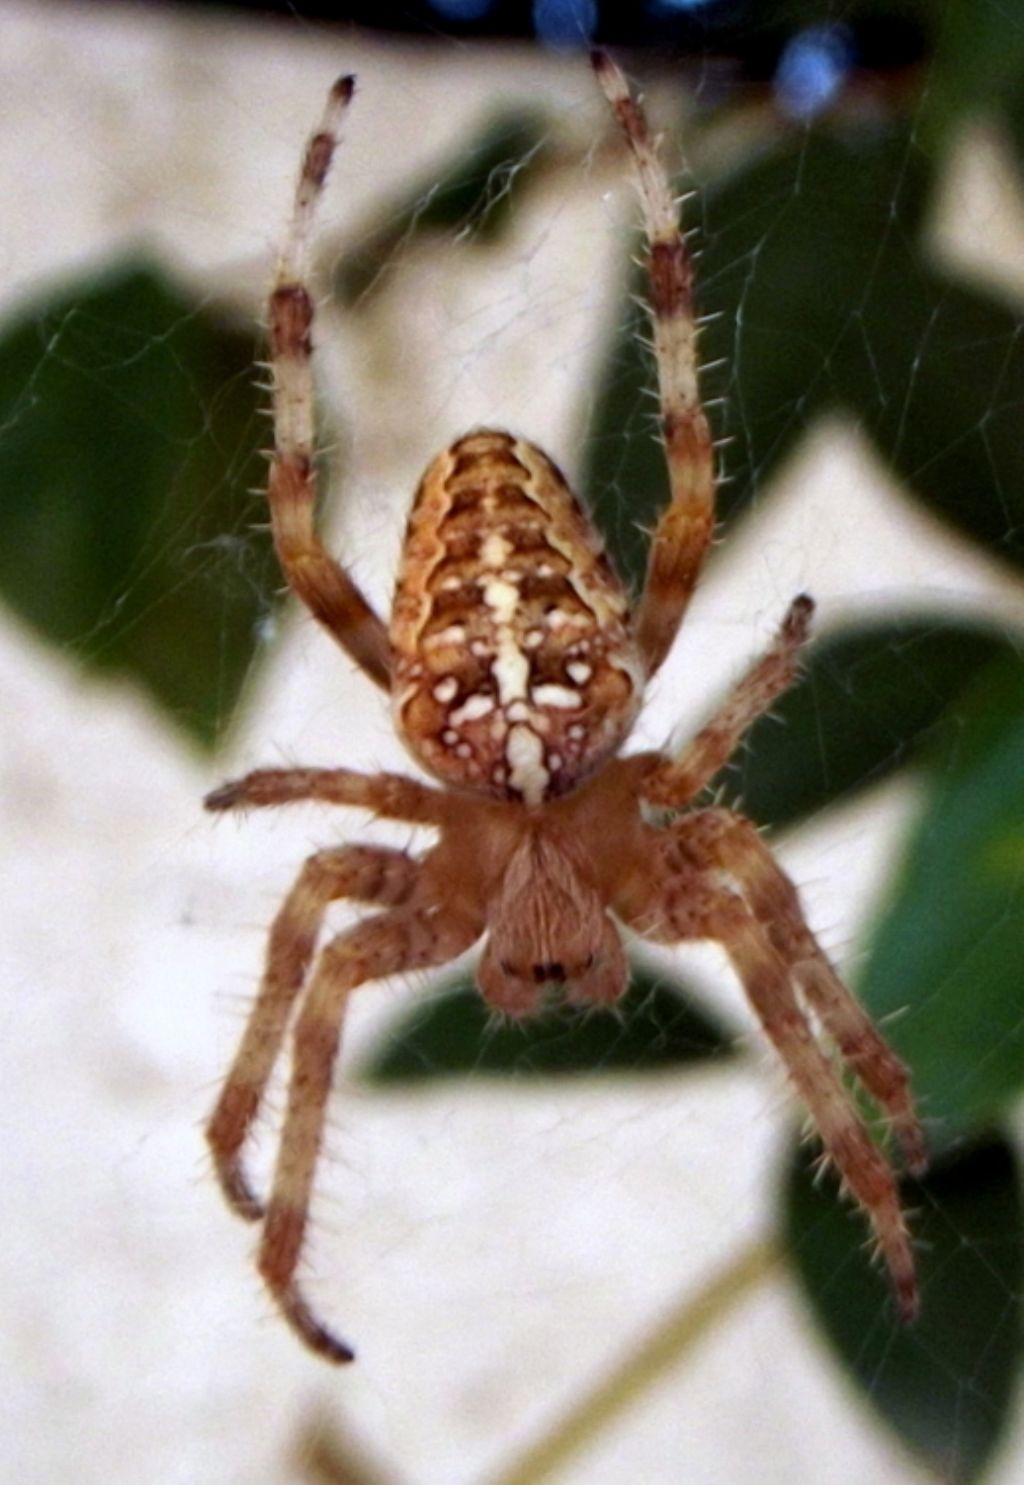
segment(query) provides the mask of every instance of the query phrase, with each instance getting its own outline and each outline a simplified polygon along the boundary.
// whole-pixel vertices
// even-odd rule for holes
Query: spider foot
[[[355,1360],[355,1352],[341,1338],[336,1336],[316,1317],[308,1303],[293,1285],[280,1292],[273,1291],[273,1296],[288,1323],[307,1347],[330,1362],[339,1365],[350,1363]]]
[[[893,1116],[891,1121],[894,1135],[902,1152],[905,1168],[912,1177],[921,1178],[926,1172],[930,1163],[923,1129],[914,1111],[910,1108]]]
[[[207,810],[214,812],[231,809],[247,801],[246,780],[236,780],[224,784],[207,794],[203,800],[203,807]]]
[[[917,1321],[920,1311],[920,1296],[915,1267],[906,1230],[900,1233],[901,1240],[895,1250],[892,1244],[879,1242],[879,1255],[886,1268],[898,1320],[903,1325],[911,1325]]]
[[[355,1352],[320,1321],[296,1285],[294,1276],[301,1254],[307,1219],[306,1207],[276,1197],[271,1200],[263,1229],[258,1264],[260,1274],[284,1317],[305,1345],[316,1354],[335,1364],[344,1364],[354,1360]]]
[[[218,1165],[217,1173],[223,1194],[228,1204],[237,1215],[248,1221],[259,1221],[264,1218],[266,1210],[264,1205],[256,1195],[240,1163],[236,1161],[226,1165]]]

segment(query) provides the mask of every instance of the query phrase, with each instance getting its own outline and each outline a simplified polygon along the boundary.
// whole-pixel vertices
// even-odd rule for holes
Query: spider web
[[[322,355],[329,460],[341,498],[328,517],[332,540],[383,608],[410,491],[430,454],[473,423],[506,423],[541,443],[598,500],[614,546],[632,540],[637,493],[658,481],[653,404],[630,389],[627,344],[610,336],[629,274],[623,249],[635,211],[618,150],[605,145],[587,69],[446,53],[428,69],[404,52],[336,44],[296,23],[274,41],[231,24],[47,16],[10,6],[11,48],[26,64],[11,98],[9,305],[25,336],[17,386],[0,425],[0,456],[14,450],[59,369],[104,400],[114,384],[126,432],[92,439],[96,469],[117,490],[100,529],[11,527],[3,652],[8,1015],[3,1110],[12,1138],[10,1456],[13,1478],[129,1479],[143,1447],[154,1479],[275,1478],[306,1426],[311,1372],[256,1295],[244,1235],[218,1208],[195,1134],[245,1014],[268,920],[302,856],[346,832],[407,845],[412,833],[302,814],[207,830],[196,800],[222,774],[277,761],[406,768],[379,700],[306,618],[281,612],[259,534],[254,451],[266,437],[245,399],[245,329],[257,308],[302,139],[332,68],[355,66],[361,87],[324,221]],[[722,217],[731,187],[771,152],[763,121],[711,109],[721,82],[707,65],[688,109],[703,304],[736,308],[707,332],[716,405],[730,526],[634,742],[656,747],[691,728],[769,634],[793,593],[815,592],[826,637],[867,620],[904,625],[903,685],[937,694],[917,752],[889,712],[874,748],[884,763],[927,762],[813,811],[779,843],[817,931],[850,976],[867,975],[866,918],[902,890],[894,865],[935,792],[958,785],[982,702],[970,694],[973,650],[952,696],[946,689],[953,622],[974,624],[1013,654],[1022,616],[1019,580],[1007,562],[1021,529],[1000,432],[1013,400],[1022,215],[1014,157],[992,122],[962,123],[920,231],[950,289],[916,320],[897,385],[871,292],[908,230],[898,195],[936,139],[929,89],[901,119],[873,271],[851,253],[853,288],[813,325],[776,255],[816,185],[813,131],[800,129],[773,191]],[[785,1089],[716,953],[658,959],[668,984],[685,977],[751,1053],[676,1073],[517,1083],[437,1083],[387,1093],[349,1086],[336,1100],[309,1278],[315,1297],[359,1344],[363,1381],[330,1396],[329,1424],[370,1442],[393,1480],[489,1479],[510,1454],[730,1256],[775,1227],[789,1138]],[[577,1480],[930,1479],[850,1394],[801,1298],[779,1277],[725,1319],[702,1351],[660,1382],[563,1477]],[[985,1409],[1008,1430],[990,1480],[1017,1479],[1021,1429],[991,1362],[1017,1323],[1020,1295],[996,1197],[1013,1183],[995,1152],[991,1217],[920,1194],[938,1265],[928,1282],[976,1294],[964,1257],[993,1276],[975,1372],[926,1338],[937,1409],[954,1418],[945,1478],[967,1478]],[[999,302],[1007,318],[979,321],[965,419],[948,427],[989,466],[989,532],[972,540],[940,523],[912,433],[963,287]],[[866,656],[803,693],[816,736],[817,800],[840,792],[833,692],[880,720],[879,692],[858,688]],[[354,1006],[347,1048],[355,1066],[398,1036],[416,984],[377,989]],[[862,1396],[893,1397],[898,1342],[874,1321],[858,1343]],[[150,319],[96,298],[96,262],[149,278]],[[844,1279],[827,1212],[807,1217],[807,1261],[822,1292]],[[948,1077],[1013,1086],[965,1028]],[[793,338],[764,346],[771,294],[791,296]],[[51,619],[41,548],[57,595],[95,585],[98,599]],[[729,777],[747,804],[759,797],[758,745]],[[172,378],[150,391],[145,358],[169,346]],[[791,396],[782,372],[815,353],[819,369]],[[154,398],[185,410],[150,441]],[[783,363],[775,405],[757,398],[772,356]],[[46,1396],[72,1383],[68,1422],[52,1420]],[[186,99],[163,72],[167,56],[188,61]],[[679,98],[651,87],[651,109],[672,124]],[[174,687],[154,683],[153,656],[175,655]],[[1023,1021],[1009,1005],[1004,1034],[1012,1046]],[[36,487],[14,461],[8,490]],[[1017,920],[1012,894],[991,935]],[[892,118],[876,99],[866,133]],[[184,738],[222,749],[211,765]],[[260,1149],[270,1157],[278,1091]],[[1014,862],[1016,816],[999,859]]]

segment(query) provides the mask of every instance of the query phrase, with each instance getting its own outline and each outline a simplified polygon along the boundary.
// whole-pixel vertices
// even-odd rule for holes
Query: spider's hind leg
[[[777,954],[764,927],[744,908],[725,917],[713,934],[726,950],[768,1037],[775,1046],[843,1184],[867,1215],[890,1276],[899,1317],[905,1324],[913,1321],[919,1311],[919,1297],[915,1262],[896,1180],[889,1163],[870,1135],[837,1070],[819,1046],[795,994],[790,966]]]
[[[662,942],[711,940],[723,946],[769,1039],[774,1044],[840,1178],[868,1217],[891,1278],[901,1319],[911,1321],[918,1311],[918,1294],[914,1260],[894,1172],[866,1127],[836,1067],[818,1043],[797,993],[798,982],[793,963],[776,945],[773,930],[742,897],[721,882],[726,870],[743,889],[737,871],[712,858],[700,824],[720,812],[709,811],[682,819],[668,831],[653,832],[646,874],[631,881],[628,893],[614,904],[621,917],[641,935]]]
[[[337,1363],[352,1360],[353,1351],[320,1322],[298,1288],[295,1278],[308,1221],[314,1174],[323,1133],[324,1117],[349,994],[364,983],[407,970],[445,963],[469,948],[479,934],[480,926],[443,911],[418,910],[407,905],[368,919],[332,940],[321,955],[296,1021],[293,1066],[286,1114],[258,1258],[259,1271],[286,1318],[308,1347]]]
[[[418,864],[403,852],[381,847],[350,846],[319,852],[308,859],[278,913],[271,928],[264,975],[245,1033],[207,1128],[207,1137],[218,1178],[230,1207],[248,1220],[259,1220],[264,1211],[242,1167],[241,1154],[279,1054],[293,1005],[302,987],[328,904],[342,898],[390,906],[406,902],[417,880]]]
[[[841,1055],[890,1122],[910,1173],[920,1176],[927,1166],[926,1146],[911,1094],[907,1069],[879,1033],[864,1008],[843,983],[806,923],[794,885],[780,868],[752,822],[727,810],[706,810],[687,818],[683,825],[689,842],[700,841],[705,864],[726,869],[738,884],[745,899],[770,938],[775,949],[791,969],[797,985]]]

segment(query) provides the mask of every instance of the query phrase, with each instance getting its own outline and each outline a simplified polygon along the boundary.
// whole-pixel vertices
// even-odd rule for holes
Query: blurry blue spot
[[[809,120],[828,107],[842,88],[853,64],[853,49],[850,34],[845,26],[811,26],[793,37],[787,45],[779,61],[775,77],[775,89],[777,104],[782,112],[794,118]]]
[[[432,7],[448,19],[468,21],[478,19],[485,15],[492,5],[492,0],[430,0]]]
[[[556,49],[568,49],[586,44],[590,41],[597,21],[597,11],[596,0],[534,0],[533,11],[534,24],[538,40],[543,44]]]

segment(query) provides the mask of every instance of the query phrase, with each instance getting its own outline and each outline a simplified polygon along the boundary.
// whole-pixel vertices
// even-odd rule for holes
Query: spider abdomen
[[[408,746],[426,767],[447,782],[533,805],[566,791],[622,742],[639,707],[644,677],[631,626],[626,594],[603,552],[602,543],[555,465],[534,445],[501,431],[478,430],[458,440],[431,463],[420,484],[411,513],[398,576],[390,633],[393,656],[393,704],[396,723]]]

